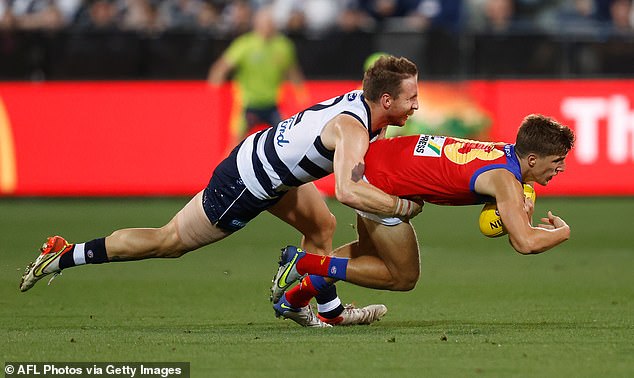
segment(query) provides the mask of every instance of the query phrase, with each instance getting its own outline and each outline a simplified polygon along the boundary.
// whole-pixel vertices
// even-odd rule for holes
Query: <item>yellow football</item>
[[[479,225],[481,233],[488,237],[498,237],[507,234],[507,232],[504,226],[495,203],[486,203],[481,212],[479,218]],[[536,197],[535,192],[532,186],[528,184],[524,184],[523,186],[525,198],[531,198],[534,204]]]

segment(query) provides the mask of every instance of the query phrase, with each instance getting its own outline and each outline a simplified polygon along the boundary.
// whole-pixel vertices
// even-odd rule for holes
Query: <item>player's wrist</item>
[[[414,202],[412,201],[395,196],[395,204],[393,210],[393,215],[397,217],[409,217],[413,214],[414,206]]]

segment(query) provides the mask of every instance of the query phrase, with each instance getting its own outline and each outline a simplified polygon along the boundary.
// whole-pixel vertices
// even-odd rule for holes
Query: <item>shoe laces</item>
[[[344,306],[344,310],[342,313],[342,314],[346,313],[363,312],[365,313],[366,312],[364,308],[358,308],[353,304],[345,304]]]
[[[330,325],[322,321],[319,318],[314,312],[310,306],[306,306],[300,309],[300,313],[304,316],[305,316],[306,322],[306,326],[315,325],[320,324],[321,327],[329,327]]]
[[[316,317],[310,306],[307,306],[300,308],[299,311],[309,322],[313,322],[316,318]]]
[[[372,313],[365,308],[358,308],[352,304],[348,304],[344,306],[344,310],[340,315],[345,319],[346,317],[349,319],[344,320],[344,324],[350,321],[362,323],[368,322],[372,316]]]

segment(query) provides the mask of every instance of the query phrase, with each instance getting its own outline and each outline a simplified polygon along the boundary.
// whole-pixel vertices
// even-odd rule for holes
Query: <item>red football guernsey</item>
[[[487,202],[488,197],[478,195],[474,189],[475,181],[479,174],[489,170],[501,168],[509,170],[521,182],[520,166],[512,144],[484,142],[441,136],[420,135],[382,139],[371,143],[365,158],[365,176],[369,182],[387,193],[403,197],[419,196],[427,202],[445,205],[469,205]]]

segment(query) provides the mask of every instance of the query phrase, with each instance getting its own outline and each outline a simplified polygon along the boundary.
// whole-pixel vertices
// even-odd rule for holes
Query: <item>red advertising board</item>
[[[191,195],[206,184],[214,167],[230,148],[230,126],[236,107],[230,86],[212,87],[203,82],[64,82],[60,83],[0,83],[0,196],[71,195]],[[488,128],[472,133],[477,137],[513,142],[517,127],[526,114],[543,113],[554,117],[575,130],[578,142],[567,160],[567,170],[546,188],[537,188],[538,195],[634,195],[634,80],[554,81],[470,81],[459,83],[421,83],[419,118],[423,124],[438,126],[433,132],[439,134],[455,134],[455,119],[465,119],[464,125],[488,123]],[[311,104],[359,87],[357,82],[316,82],[307,83]],[[282,110],[283,115],[290,115],[305,106],[287,94]],[[319,184],[326,193],[332,193],[332,181]]]
[[[206,183],[212,170],[226,147],[229,113],[232,103],[230,92],[225,88],[215,88],[197,83],[86,83],[0,84],[0,100],[3,104],[6,117],[4,128],[9,129],[13,139],[13,159],[15,166],[12,186],[6,170],[11,167],[2,165],[5,181],[4,194],[29,195],[125,195],[194,193]],[[3,160],[9,159],[8,154],[0,152]],[[9,143],[1,143],[3,152]]]

